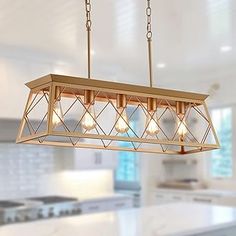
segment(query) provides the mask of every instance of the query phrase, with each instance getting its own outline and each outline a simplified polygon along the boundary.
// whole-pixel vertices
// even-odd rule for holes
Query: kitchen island
[[[37,221],[33,222],[1,226],[0,229],[0,236],[80,236],[185,236],[189,235],[214,236],[236,236],[236,209],[234,208],[209,205],[192,203],[185,203],[175,203],[138,209],[131,209],[116,211],[101,213],[82,215],[78,216]]]

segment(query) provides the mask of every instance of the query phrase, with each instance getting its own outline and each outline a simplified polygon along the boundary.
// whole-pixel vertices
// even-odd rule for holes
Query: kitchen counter
[[[80,203],[86,202],[97,201],[102,201],[119,199],[126,198],[131,198],[128,196],[123,194],[115,193],[105,193],[101,194],[97,194],[92,196],[88,196],[80,197],[79,199]]]
[[[166,188],[157,188],[153,190],[159,192],[165,192],[180,193],[180,194],[182,193],[186,194],[203,195],[219,197],[236,197],[236,192],[234,191],[221,190],[215,189],[205,189],[187,190],[182,189]]]
[[[232,233],[224,233],[223,235],[232,236],[236,235],[236,208],[213,206],[201,204],[185,203],[175,203],[165,205],[138,209],[130,209],[126,210],[70,217],[47,220],[4,226],[0,227],[0,236],[17,236],[21,235],[26,236],[95,236],[167,236],[208,235],[219,235],[211,232],[223,232],[222,229]]]

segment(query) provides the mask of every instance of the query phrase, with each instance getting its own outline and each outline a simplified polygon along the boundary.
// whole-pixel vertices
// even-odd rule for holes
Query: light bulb
[[[96,123],[95,121],[96,117],[95,115],[94,106],[90,104],[90,105],[87,106],[87,110],[85,110],[85,113],[82,120],[82,127],[86,130],[91,130],[95,128],[96,127]]]
[[[150,112],[147,114],[146,123],[146,133],[151,136],[155,136],[159,131],[159,128],[157,122],[158,122],[157,119],[156,112],[154,115],[154,112]]]
[[[119,107],[121,108],[118,108],[119,115],[117,112],[116,121],[117,121],[115,127],[116,131],[119,133],[126,133],[129,129],[128,122],[128,118],[126,112],[126,111],[123,107]]]
[[[179,129],[178,127],[178,134],[183,137],[188,131],[186,127],[187,126],[185,121],[184,120],[180,121],[179,119],[178,125]]]
[[[61,124],[64,120],[63,114],[62,110],[61,103],[60,101],[56,101],[54,104],[53,111],[52,121],[53,127],[54,128]]]

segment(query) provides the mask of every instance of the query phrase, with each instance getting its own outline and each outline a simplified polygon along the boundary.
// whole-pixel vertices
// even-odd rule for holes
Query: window
[[[224,108],[222,109],[213,109],[212,112],[212,116],[213,124],[214,124],[220,141],[221,147],[221,149],[213,151],[212,153],[211,164],[211,173],[212,177],[232,177],[233,173],[232,156],[232,109],[230,108]]]
[[[139,179],[139,157],[137,153],[135,152],[130,152],[120,151],[118,154],[119,163],[118,167],[116,171],[116,182],[115,184],[117,189],[136,189],[140,188]],[[136,128],[136,121],[130,121],[130,126],[134,131]],[[124,147],[130,147],[132,144],[125,142],[121,142],[120,145]],[[133,134],[129,133],[130,137],[131,136]]]

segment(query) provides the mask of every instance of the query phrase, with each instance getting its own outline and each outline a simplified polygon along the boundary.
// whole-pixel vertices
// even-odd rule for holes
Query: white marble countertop
[[[77,236],[160,236],[178,236],[195,235],[199,233],[206,233],[212,230],[218,230],[236,226],[236,208],[223,207],[189,203],[174,203],[165,205],[138,209],[131,209],[119,211],[84,215],[40,221],[4,226],[0,226],[0,236]]]
[[[205,189],[187,190],[180,189],[168,188],[157,188],[153,190],[159,192],[161,192],[180,193],[197,195],[204,195],[218,197],[236,197],[236,191],[231,191],[215,189]]]

